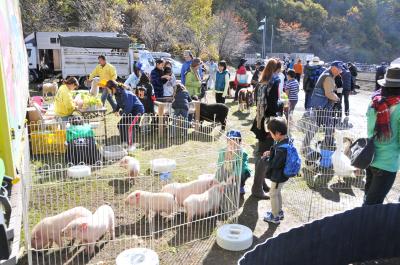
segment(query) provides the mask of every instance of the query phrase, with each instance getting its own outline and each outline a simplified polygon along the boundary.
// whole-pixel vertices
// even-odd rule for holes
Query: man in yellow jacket
[[[116,70],[114,66],[108,63],[107,64],[106,57],[103,55],[99,55],[98,58],[99,63],[90,75],[88,80],[93,80],[94,77],[98,76],[100,80],[100,82],[105,82],[105,83],[110,80],[114,80],[114,82],[117,78],[117,74]],[[108,91],[106,87],[102,87],[103,89],[101,99],[104,107],[104,105],[106,100],[106,98],[112,107],[114,111],[117,105],[112,97],[112,95],[108,93]]]

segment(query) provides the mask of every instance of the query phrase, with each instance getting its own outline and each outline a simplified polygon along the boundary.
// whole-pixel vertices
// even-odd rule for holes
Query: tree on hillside
[[[196,56],[200,56],[203,52],[207,52],[206,49],[210,45],[211,41],[211,37],[209,33],[211,21],[212,21],[212,0],[194,0],[190,1],[184,0],[174,0],[171,4],[172,15],[178,19],[183,27],[181,27],[181,33],[179,37],[179,40],[184,43],[193,50]]]
[[[148,48],[153,51],[164,50],[166,51],[171,49],[173,44],[176,42],[177,32],[177,24],[174,18],[171,14],[168,6],[157,1],[153,1],[143,5],[140,9],[140,19],[139,17],[140,24],[138,25],[139,29],[139,36],[141,40],[143,40]]]
[[[302,27],[301,23],[295,22],[287,22],[280,20],[277,30],[281,39],[283,45],[284,45],[288,48],[288,52],[305,51],[308,47],[308,42],[310,35],[310,33]]]
[[[62,1],[52,0],[21,0],[20,2],[24,33],[28,34],[34,31],[118,31],[122,30],[123,12],[125,5],[122,0],[105,0],[101,1],[95,0],[66,0]]]
[[[226,11],[222,12],[215,16],[214,21],[212,28],[211,33],[215,39],[216,46],[218,54],[220,59],[224,59],[230,62],[236,57],[240,56],[249,45],[250,34],[248,32],[247,27],[247,23],[242,20],[239,16],[232,11]]]

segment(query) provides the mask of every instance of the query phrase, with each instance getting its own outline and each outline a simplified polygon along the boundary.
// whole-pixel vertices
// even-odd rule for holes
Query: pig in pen
[[[239,206],[239,189],[241,165],[241,151],[236,142],[228,139],[215,124],[201,124],[178,118],[154,116],[124,117],[124,123],[109,119],[105,124],[100,118],[71,120],[67,122],[40,123],[30,124],[28,128],[31,154],[30,174],[24,178],[24,207],[25,239],[28,252],[27,259],[29,264],[100,264],[115,264],[115,257],[125,249],[140,247],[151,248],[157,252],[162,264],[180,263],[187,262],[190,249],[183,246],[203,240],[207,244],[213,244],[208,239],[219,225],[236,220],[235,214]],[[121,126],[125,131],[127,138],[121,137]]]

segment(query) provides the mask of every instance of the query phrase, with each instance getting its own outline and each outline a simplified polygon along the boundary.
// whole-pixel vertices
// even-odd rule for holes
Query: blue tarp
[[[252,250],[246,253],[238,262],[239,265],[255,265],[259,264],[266,265],[339,265],[378,259],[386,259],[400,256],[400,204],[387,204],[383,205],[376,205],[361,207],[315,221],[281,234],[258,245]]]

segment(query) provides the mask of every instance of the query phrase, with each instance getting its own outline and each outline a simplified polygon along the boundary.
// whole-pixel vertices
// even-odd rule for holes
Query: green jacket
[[[371,166],[376,168],[391,172],[397,172],[399,168],[400,141],[400,130],[399,126],[400,120],[400,104],[391,107],[390,123],[392,136],[390,140],[382,142],[375,140],[375,154],[374,159]],[[374,130],[377,117],[376,112],[370,105],[367,112],[367,127],[368,137],[372,137],[374,134]]]
[[[248,155],[243,149],[239,152],[241,152],[241,157],[237,156],[233,159],[232,163],[227,162],[223,162],[226,160],[225,159],[226,148],[224,148],[219,151],[217,166],[217,168],[216,179],[221,182],[226,181],[228,177],[233,176],[236,178],[238,177],[242,178],[246,178],[246,175],[251,175],[251,171],[249,167],[248,159]],[[231,172],[227,172],[224,174],[225,171],[229,171]]]
[[[195,74],[191,71],[188,71],[185,77],[185,86],[187,89],[190,95],[191,96],[200,95],[201,86],[201,82],[196,78]]]

